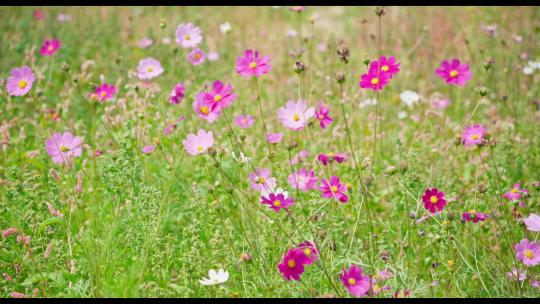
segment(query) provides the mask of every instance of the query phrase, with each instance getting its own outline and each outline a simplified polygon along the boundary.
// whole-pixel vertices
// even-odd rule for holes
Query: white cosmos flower
[[[400,94],[401,101],[402,100],[408,107],[412,107],[415,104],[420,100],[420,95],[417,93],[412,91],[406,90]]]
[[[534,68],[530,66],[525,66],[523,69],[523,73],[526,75],[530,75],[534,72]]]
[[[221,33],[226,34],[231,31],[231,26],[229,22],[224,22],[226,23],[220,24],[220,29]]]
[[[211,285],[220,284],[225,282],[228,280],[229,274],[228,272],[223,270],[224,269],[220,269],[216,272],[214,269],[210,269],[208,273],[209,274],[209,278],[204,278],[200,280],[199,281],[200,284],[205,285]]]
[[[528,61],[528,66],[534,69],[540,69],[540,61],[535,61],[537,62],[532,61]]]

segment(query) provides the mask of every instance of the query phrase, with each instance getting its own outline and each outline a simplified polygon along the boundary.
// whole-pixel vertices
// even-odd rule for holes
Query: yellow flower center
[[[533,257],[534,256],[532,251],[530,250],[526,250],[524,254],[528,259],[532,259]]]
[[[186,35],[185,34],[184,39],[190,41],[188,40],[192,40],[191,39],[190,35]]]
[[[222,96],[218,94],[214,96],[214,101],[218,102],[222,100]]]
[[[251,69],[255,69],[257,65],[256,62],[252,62],[249,64],[249,68]]]
[[[71,150],[66,146],[60,146],[60,151],[63,152],[67,152]]]
[[[244,117],[242,120],[241,118],[241,123],[244,124],[248,123],[247,122],[247,121]]]
[[[371,84],[373,85],[377,85],[379,83],[379,79],[378,78],[374,78],[371,80]]]
[[[452,260],[448,260],[447,263],[448,267],[450,267],[450,268],[454,265],[454,261]]]
[[[104,91],[103,91],[99,94],[103,97],[107,96],[106,95],[106,92]]]
[[[518,191],[518,189],[514,188],[511,190],[511,193],[517,193]]]
[[[51,45],[48,46],[48,51],[53,51],[54,47]]]
[[[353,278],[349,278],[348,281],[349,285],[351,285],[351,286],[356,284],[356,280]]]
[[[208,107],[204,106],[201,106],[200,108],[200,112],[204,114],[205,115],[206,115],[210,112],[209,111]]]
[[[382,66],[381,70],[385,72],[386,72],[390,69],[389,68],[387,65],[383,65],[385,66]]]
[[[331,186],[332,193],[333,191],[334,193],[338,192],[338,188],[335,186]]]
[[[260,184],[264,184],[266,182],[264,178],[263,177],[259,177],[258,179],[257,177],[256,183]]]
[[[148,74],[149,73],[153,72],[153,68],[152,67],[148,67],[147,70]]]
[[[479,137],[479,135],[477,134],[475,134],[470,137],[474,140],[477,140]]]
[[[373,286],[373,290],[374,292],[378,292],[380,290],[380,286],[379,288],[378,284],[376,284]]]
[[[307,247],[304,251],[305,255],[309,256],[311,254],[311,250],[308,248]]]
[[[196,60],[200,59],[200,54],[199,53],[195,53],[193,57],[194,57],[195,61]]]
[[[430,202],[434,204],[438,202],[438,197],[434,195],[430,197]]]
[[[290,268],[294,268],[296,264],[294,260],[290,259],[287,264],[288,264],[289,269]]]
[[[331,158],[335,157],[334,156],[334,154],[335,153],[332,152],[328,153],[328,156]]]
[[[452,77],[457,77],[458,75],[458,71],[456,70],[451,70],[450,75]]]
[[[293,116],[293,120],[296,122],[297,122],[301,119],[300,118],[298,114],[294,114]]]
[[[198,146],[197,147],[197,151],[203,151],[203,147],[200,145]]]
[[[20,80],[18,84],[18,85],[20,89],[24,89],[27,85],[27,82],[24,80]]]
[[[280,207],[281,205],[281,201],[279,200],[275,200],[273,204],[275,207]]]

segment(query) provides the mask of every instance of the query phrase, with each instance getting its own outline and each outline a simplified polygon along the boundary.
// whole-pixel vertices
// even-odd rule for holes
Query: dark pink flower
[[[235,117],[234,121],[237,126],[243,129],[244,129],[248,128],[252,126],[254,122],[253,116],[249,115],[239,115]]]
[[[368,73],[363,74],[360,81],[359,86],[364,89],[371,89],[374,91],[378,91],[383,89],[389,82],[392,77],[390,73],[380,73],[376,65],[371,64]]]
[[[307,259],[305,265],[309,265],[319,260],[319,253],[317,249],[314,244],[309,241],[302,242],[304,243],[299,244],[298,249],[304,250],[303,251]]]
[[[303,250],[292,248],[283,256],[282,262],[278,265],[278,269],[286,280],[300,280],[300,277],[304,271],[304,265],[307,260],[307,258]]]
[[[193,109],[198,115],[199,117],[204,119],[211,123],[215,121],[220,117],[221,113],[221,108],[212,108],[212,104],[205,98],[206,94],[205,92],[201,92],[195,96],[195,100],[192,105]]]
[[[281,209],[286,209],[293,205],[294,203],[294,199],[290,197],[287,197],[285,193],[269,193],[269,194],[265,196],[261,196],[261,203],[267,205],[273,210],[277,212]]]
[[[343,284],[347,289],[350,294],[356,297],[363,296],[367,294],[370,289],[370,280],[369,276],[362,274],[362,269],[353,264],[348,270],[344,269],[342,271],[340,278]]]
[[[322,184],[318,188],[324,198],[333,198],[337,199],[341,202],[344,203],[348,202],[348,196],[344,193],[348,190],[345,184],[341,184],[339,177],[335,176],[331,176],[330,181],[323,179],[321,181]]]
[[[237,59],[236,64],[236,70],[241,76],[245,78],[249,78],[252,76],[259,77],[263,74],[268,73],[271,69],[270,61],[270,57],[268,56],[261,57],[258,51],[254,51],[249,49],[244,52],[244,56]]]
[[[472,77],[472,72],[467,64],[461,64],[459,59],[453,59],[451,62],[446,60],[442,61],[440,66],[435,71],[436,75],[445,80],[447,83],[452,84],[459,86],[465,85]]]
[[[51,39],[53,40],[45,40],[40,50],[40,54],[44,56],[50,56],[54,55],[61,46],[61,44],[60,40],[56,39]]]
[[[432,213],[435,213],[439,211],[443,210],[446,204],[446,200],[444,198],[444,194],[443,192],[439,192],[437,188],[433,188],[431,189],[426,189],[422,197],[422,200],[424,203],[425,210],[426,209]]]
[[[95,91],[95,93],[97,96],[98,100],[102,102],[110,99],[114,97],[116,90],[115,86],[111,85],[106,84],[108,83],[103,83],[103,84],[97,87]]]
[[[346,154],[344,153],[335,153],[331,152],[327,154],[324,154],[322,153],[317,156],[318,160],[325,166],[334,161],[338,162],[336,163],[341,163],[345,161],[346,159]]]
[[[181,100],[185,97],[185,90],[184,83],[182,82],[177,84],[176,84],[174,88],[171,92],[169,100],[170,104],[179,104]]]
[[[385,56],[381,56],[379,60],[377,61],[373,61],[369,64],[373,66],[375,70],[378,70],[379,74],[379,75],[385,73],[389,74],[391,79],[395,74],[399,73],[400,69],[399,70],[400,63],[396,62],[396,58],[393,56],[391,56],[387,58]],[[380,68],[379,65],[379,61],[380,63]]]
[[[483,143],[484,141],[484,137],[486,133],[486,128],[478,124],[472,124],[474,125],[466,126],[464,129],[462,136],[462,140],[463,144],[467,147],[470,146],[479,145]]]
[[[232,88],[231,84],[224,85],[221,81],[217,80],[212,85],[212,90],[209,92],[204,92],[203,97],[207,102],[207,103],[211,105],[212,110],[221,109],[229,107],[232,103],[237,97],[237,94],[232,92]]]
[[[318,119],[320,123],[320,127],[323,129],[327,128],[325,127],[331,124],[333,120],[329,115],[329,109],[322,101],[319,103],[319,107],[318,110],[315,110],[315,115],[316,119]]]
[[[39,21],[44,19],[44,15],[42,11],[40,10],[34,10],[33,13],[34,18]]]
[[[490,216],[481,212],[478,212],[474,210],[470,210],[469,212],[464,212],[462,215],[462,219],[463,221],[476,223],[480,221],[483,221]]]

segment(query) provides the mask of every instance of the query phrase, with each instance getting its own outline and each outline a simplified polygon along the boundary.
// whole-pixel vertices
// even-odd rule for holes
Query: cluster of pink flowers
[[[319,253],[317,249],[314,244],[309,241],[301,243],[298,247],[294,247],[288,250],[288,251],[283,257],[281,263],[278,264],[278,269],[286,280],[300,280],[301,275],[304,273],[305,269],[304,265],[309,265],[316,262],[319,258]]]
[[[360,81],[359,86],[364,89],[371,89],[374,91],[378,91],[383,89],[387,85],[394,75],[400,71],[399,69],[400,63],[396,62],[395,57],[391,56],[387,59],[385,56],[381,56],[378,60],[371,62],[369,68],[368,73],[363,74]]]

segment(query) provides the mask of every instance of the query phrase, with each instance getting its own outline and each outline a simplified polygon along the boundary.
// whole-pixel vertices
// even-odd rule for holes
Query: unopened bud
[[[167,26],[167,22],[166,20],[162,18],[163,19],[160,19],[159,27],[162,29],[165,29]]]
[[[345,82],[346,78],[345,74],[341,72],[338,72],[335,74],[335,78],[337,82],[341,84]]]
[[[347,45],[343,43],[338,47],[337,52],[337,53],[341,61],[342,60],[346,65],[349,61],[350,53],[350,51]]]

